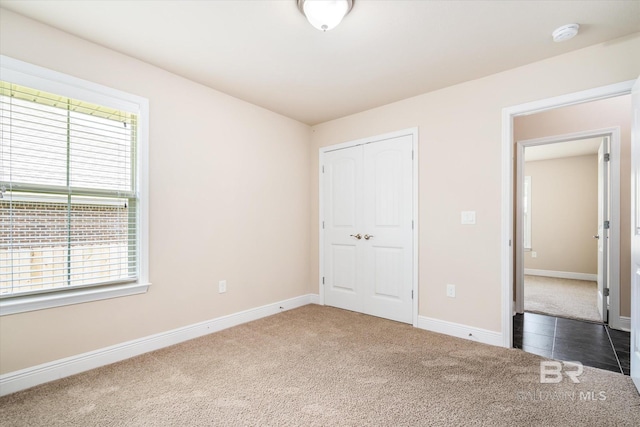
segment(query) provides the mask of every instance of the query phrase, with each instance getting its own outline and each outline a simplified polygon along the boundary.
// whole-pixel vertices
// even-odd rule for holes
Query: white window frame
[[[49,293],[20,295],[0,299],[0,316],[125,296],[146,293],[149,287],[149,243],[148,214],[149,210],[148,153],[149,104],[147,99],[58,72],[21,61],[0,54],[0,79],[9,82],[63,96],[138,114],[137,157],[137,180],[138,206],[137,231],[139,276],[137,281],[133,283],[105,285],[80,289],[56,289]]]

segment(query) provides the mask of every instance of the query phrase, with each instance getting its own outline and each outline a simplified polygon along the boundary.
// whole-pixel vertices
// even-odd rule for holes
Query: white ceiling
[[[590,138],[585,139],[535,146],[525,148],[525,162],[534,161],[588,155],[597,154],[602,138]]]
[[[0,6],[147,62],[208,86],[308,124],[316,124],[465,81],[474,79],[640,31],[640,1],[485,1],[355,0],[353,10],[335,30],[323,33],[313,28],[299,12],[295,0],[147,1],[58,0],[38,1],[0,0]],[[582,31],[575,39],[561,43],[552,42],[551,33],[557,26],[579,22]]]

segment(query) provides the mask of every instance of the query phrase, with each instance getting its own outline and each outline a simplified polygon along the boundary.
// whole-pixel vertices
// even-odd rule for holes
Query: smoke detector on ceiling
[[[568,40],[574,37],[578,34],[579,24],[567,24],[569,25],[564,25],[560,27],[553,31],[552,35],[554,42],[560,42]]]

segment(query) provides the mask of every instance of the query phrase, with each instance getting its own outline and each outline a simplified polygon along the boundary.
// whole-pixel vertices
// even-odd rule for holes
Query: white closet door
[[[327,152],[324,156],[323,190],[324,248],[324,286],[325,304],[407,323],[413,322],[413,233],[412,229],[413,201],[413,185],[412,136],[408,135]]]
[[[354,311],[363,312],[363,280],[362,276],[363,252],[362,238],[352,237],[361,232],[363,211],[362,174],[362,146],[357,146],[325,153],[324,160],[323,186],[324,192],[324,280],[325,304]]]
[[[365,247],[364,276],[365,287],[364,303],[365,313],[407,323],[412,323],[412,267],[413,261],[412,218],[413,214],[412,199],[413,195],[412,144],[412,137],[408,135],[392,139],[364,145],[364,235],[362,243]]]

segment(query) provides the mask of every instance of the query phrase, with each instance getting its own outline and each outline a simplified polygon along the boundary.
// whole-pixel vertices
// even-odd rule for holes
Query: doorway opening
[[[516,152],[516,289],[516,313],[529,312],[600,323],[607,323],[610,309],[614,318],[619,319],[620,218],[620,127],[518,141]]]

